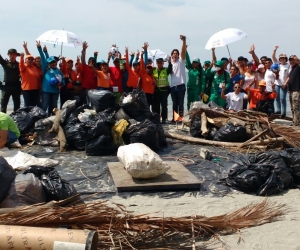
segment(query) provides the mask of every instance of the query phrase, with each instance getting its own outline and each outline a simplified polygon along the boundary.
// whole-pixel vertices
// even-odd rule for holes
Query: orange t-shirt
[[[35,66],[34,65],[30,66],[24,63],[24,58],[21,58],[19,65],[20,73],[22,80],[22,85],[21,83],[22,90],[37,90],[41,88],[41,83],[42,75],[40,70]]]
[[[73,89],[73,83],[77,81],[77,76],[76,72],[72,69],[68,70],[67,66],[66,68],[66,63],[64,60],[62,63],[62,71],[65,77],[67,77],[72,81],[68,83],[66,87],[68,88],[66,89]]]
[[[102,71],[97,71],[97,86],[99,87],[108,88],[110,87],[110,83],[111,79],[109,73],[105,73]]]
[[[271,92],[260,93],[258,89],[250,89],[250,98],[249,109],[255,109],[256,107],[257,102],[260,100],[264,100],[273,99],[277,97],[277,93],[275,92],[269,93]],[[248,92],[249,87],[248,85],[245,89],[246,92]]]
[[[128,53],[126,53],[126,68],[128,72],[128,76],[127,85],[128,87],[137,88],[137,87],[139,80],[140,76],[139,73],[134,71],[130,66],[128,59]]]
[[[142,58],[140,62],[141,64],[140,69],[141,83],[141,87],[145,93],[152,94],[154,93],[155,89],[156,81],[153,75],[149,75],[146,70],[145,68],[144,61]]]

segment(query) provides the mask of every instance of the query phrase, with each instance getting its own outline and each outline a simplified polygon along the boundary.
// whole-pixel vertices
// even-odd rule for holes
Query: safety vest
[[[159,72],[159,71],[156,67],[156,69],[154,69],[153,73],[155,80],[156,78],[157,84],[156,82],[156,87],[160,88],[161,87],[167,87],[169,86],[167,70],[168,69],[164,68],[160,71],[160,75]]]

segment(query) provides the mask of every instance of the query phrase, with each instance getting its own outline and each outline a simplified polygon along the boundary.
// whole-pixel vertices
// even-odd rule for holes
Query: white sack
[[[22,151],[16,150],[9,150],[8,148],[4,148],[0,150],[0,156],[4,157],[8,164],[12,166],[14,168],[12,169],[24,170],[33,165],[37,165],[45,167],[53,167],[59,164],[58,160],[54,160],[47,158],[37,158],[29,154],[21,152]]]
[[[170,168],[157,154],[148,147],[142,143],[135,143],[119,147],[117,154],[119,161],[123,164],[130,175],[135,178],[146,179],[153,178],[158,176],[168,171]]]

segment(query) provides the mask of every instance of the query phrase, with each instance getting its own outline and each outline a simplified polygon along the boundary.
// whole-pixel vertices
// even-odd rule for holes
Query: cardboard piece
[[[43,228],[22,226],[0,225],[0,249],[21,249],[32,250],[36,249],[45,250],[59,250],[63,249],[66,250],[70,249],[75,250],[96,250],[98,243],[98,236],[97,232],[88,230],[79,230],[56,228]]]
[[[107,163],[114,182],[116,187],[117,191],[121,192],[148,191],[166,191],[179,190],[194,189],[199,190],[201,184],[199,180],[187,169],[179,162],[173,161],[165,161],[171,168],[168,172],[157,177],[150,179],[135,179],[125,170],[124,165],[119,162],[111,162]]]

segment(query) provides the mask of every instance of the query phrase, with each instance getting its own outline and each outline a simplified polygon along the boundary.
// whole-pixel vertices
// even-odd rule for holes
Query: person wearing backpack
[[[200,99],[202,96],[205,88],[206,82],[205,73],[201,65],[200,60],[200,59],[195,57],[191,63],[191,61],[188,53],[186,50],[186,60],[185,64],[188,71],[187,92],[187,106],[188,110],[190,110],[190,106],[192,102],[200,101]]]
[[[37,44],[37,48],[41,58],[42,69],[43,73],[42,90],[42,109],[45,111],[49,110],[48,111],[48,116],[51,116],[53,108],[57,108],[57,104],[59,95],[60,87],[64,85],[64,76],[62,72],[57,68],[57,63],[56,59],[52,56],[46,59],[45,55],[43,53],[40,42],[38,40]]]
[[[211,89],[211,95],[209,101],[211,101],[223,108],[227,107],[226,106],[226,100],[222,99],[221,97],[222,87],[224,82],[225,84],[225,93],[226,95],[230,86],[230,76],[228,72],[224,70],[224,62],[220,60],[219,60],[213,65],[215,66],[215,70],[211,73],[213,76],[212,84]]]

